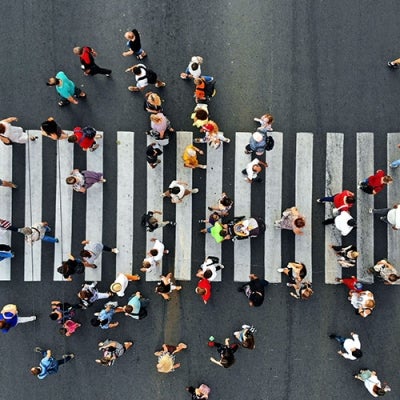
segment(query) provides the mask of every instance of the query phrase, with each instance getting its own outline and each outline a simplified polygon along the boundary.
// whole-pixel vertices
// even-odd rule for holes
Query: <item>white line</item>
[[[42,136],[40,131],[28,131],[29,136],[38,136],[37,140],[33,142],[29,140],[26,144],[26,155],[25,210],[25,226],[31,227],[34,224],[42,222],[42,163]],[[40,281],[41,277],[41,250],[42,242],[40,240],[33,243],[32,245],[25,242],[24,277],[24,281]],[[54,245],[46,242],[46,246],[52,246]]]
[[[134,222],[133,218],[134,212],[134,139],[135,135],[134,132],[128,132],[118,131],[117,134],[117,201],[116,224],[116,245],[119,250],[116,260],[116,276],[120,273],[138,273],[138,267],[132,265],[133,261],[133,249],[134,245],[133,238],[133,232]]]
[[[281,273],[277,273],[277,268],[281,268],[281,231],[273,227],[273,222],[277,220],[281,217],[282,207],[282,166],[283,144],[283,136],[282,132],[272,132],[271,134],[275,142],[273,150],[266,153],[266,161],[269,166],[266,170],[265,177],[265,220],[266,228],[264,240],[264,267],[265,279],[272,283],[281,283]]]
[[[343,151],[344,137],[343,133],[327,133],[326,152],[326,194],[323,195],[329,196],[341,192],[343,183]],[[325,230],[325,283],[330,284],[335,284],[335,277],[342,277],[342,271],[334,251],[330,247],[330,245],[341,245],[342,241],[340,233],[335,227],[334,225],[326,225]],[[332,218],[333,203],[325,203],[325,218]]]
[[[54,235],[61,241],[54,248],[54,267],[53,280],[60,281],[64,279],[62,275],[57,272],[57,268],[61,265],[62,261],[68,259],[68,256],[71,252],[72,230],[72,213],[73,191],[72,187],[66,184],[65,180],[73,168],[73,161],[74,145],[65,140],[61,140],[56,143],[58,150],[56,172],[56,191],[55,226]],[[65,132],[70,135],[73,132]]]
[[[185,197],[182,203],[176,204],[176,227],[175,260],[175,270],[174,275],[176,279],[183,280],[191,280],[191,258],[192,236],[192,195],[189,196]],[[193,136],[192,132],[176,131],[177,151],[176,179],[187,183],[189,189],[192,189],[192,169],[184,167],[182,157],[185,147],[193,142]],[[205,171],[201,170],[195,173],[205,174]],[[165,201],[169,201],[168,197]]]
[[[373,275],[367,273],[367,268],[374,266],[374,216],[367,211],[373,207],[374,201],[373,196],[365,193],[360,190],[357,190],[357,243],[357,249],[360,253],[357,262],[357,278],[366,283],[373,283]],[[357,171],[357,182],[361,181],[374,173],[374,135],[370,132],[365,132],[361,133],[357,133],[357,155],[356,159]]]
[[[86,196],[86,239],[92,242],[102,242],[103,218],[103,184],[99,183],[95,183],[85,194],[77,193],[74,195],[81,195]],[[93,152],[87,151],[87,164],[86,168],[88,171],[103,172],[103,152],[104,144],[103,139],[96,139],[96,142],[101,145]],[[85,268],[85,281],[101,281],[102,272],[102,255],[100,255],[95,262],[97,269]],[[114,243],[104,243],[105,245],[114,247]],[[107,179],[106,173],[103,178]],[[99,134],[103,134],[103,132],[96,132]]]
[[[297,132],[296,149],[296,177],[295,202],[301,214],[305,216],[306,220],[306,224],[303,230],[303,235],[296,235],[295,240],[295,261],[305,263],[307,270],[306,280],[312,281],[312,193],[313,153],[313,133]]]
[[[251,184],[246,181],[246,177],[241,171],[246,168],[247,164],[251,161],[251,157],[244,153],[245,147],[249,142],[251,133],[247,132],[236,132],[235,135],[235,194],[234,198],[235,202],[234,206],[235,212],[235,216],[244,216],[248,219],[251,215],[251,195],[252,185],[260,185],[256,182]],[[234,241],[234,281],[243,282],[248,281],[251,270],[251,239]]]

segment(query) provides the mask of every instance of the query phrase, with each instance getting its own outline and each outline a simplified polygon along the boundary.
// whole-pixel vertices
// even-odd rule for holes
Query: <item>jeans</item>
[[[103,68],[100,67],[95,64],[94,64],[89,67],[90,71],[89,75],[94,75],[99,74],[108,75],[112,73],[112,70]]]
[[[387,221],[387,216],[388,212],[392,209],[388,208],[385,208],[381,209],[372,209],[372,212],[373,214],[382,215],[382,217],[380,219],[384,222],[388,224],[390,224],[388,220]]]
[[[393,161],[390,165],[391,168],[396,168],[400,166],[400,159]]]
[[[329,196],[324,197],[320,198],[320,202],[333,202],[334,200],[334,198],[336,194],[335,195]]]
[[[56,238],[45,235],[42,239],[43,241],[51,243],[58,243],[59,240]],[[50,232],[51,230],[52,229],[47,226],[45,227],[46,231],[46,232]]]
[[[334,339],[340,343],[342,345],[343,345],[346,339],[346,338],[336,335],[335,335]]]

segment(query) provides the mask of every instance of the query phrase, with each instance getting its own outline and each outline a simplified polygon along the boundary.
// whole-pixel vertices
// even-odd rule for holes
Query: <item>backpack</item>
[[[215,86],[216,81],[213,79],[210,81],[206,81],[203,77],[204,85],[202,85],[202,87],[198,85],[196,87],[196,92],[200,91],[204,93],[204,98],[200,98],[196,93],[197,101],[200,103],[207,103],[211,98],[215,96],[216,93]]]
[[[81,138],[78,142],[79,145],[85,138],[94,139],[96,135],[96,131],[93,127],[87,126],[82,129],[83,128],[79,127],[74,128],[74,133],[82,133],[82,137]]]
[[[266,136],[265,142],[266,142],[265,146],[265,150],[270,151],[273,149],[274,145],[274,140],[272,136]]]
[[[157,74],[152,70],[148,68],[146,68],[140,67],[140,68],[145,70],[145,74],[144,76],[139,78],[139,80],[147,78],[149,84],[155,84],[157,81]]]

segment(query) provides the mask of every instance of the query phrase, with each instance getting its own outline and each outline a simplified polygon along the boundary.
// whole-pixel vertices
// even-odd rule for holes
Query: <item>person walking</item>
[[[375,302],[373,293],[370,291],[363,291],[359,292],[353,291],[349,293],[348,299],[356,310],[356,314],[361,316],[364,318],[372,314],[376,304]]]
[[[200,267],[201,268],[197,271],[196,276],[202,279],[204,278],[209,280],[210,282],[214,280],[217,276],[217,271],[221,270],[225,267],[219,262],[219,258],[217,257],[212,256],[208,256]]]
[[[357,264],[356,263],[359,253],[357,250],[356,246],[352,245],[346,246],[347,247],[331,245],[330,247],[335,251],[339,265],[346,268],[353,267]]]
[[[148,68],[143,64],[137,64],[126,69],[125,72],[132,72],[135,76],[136,86],[129,86],[127,90],[134,92],[142,91],[150,84],[154,84],[156,88],[165,87],[166,83],[160,80],[157,75],[154,71]]]
[[[83,151],[95,151],[99,146],[95,139],[103,138],[101,134],[97,134],[96,130],[92,127],[88,126],[82,128],[78,126],[73,129],[73,134],[68,137],[68,143],[77,143]]]
[[[145,133],[153,138],[159,146],[165,146],[169,144],[169,139],[171,134],[175,132],[174,128],[171,127],[171,123],[168,119],[163,113],[159,112],[160,113],[154,113],[150,114],[150,123],[151,129]]]
[[[400,228],[400,209],[399,204],[394,204],[392,208],[387,208],[379,209],[371,208],[369,209],[369,213],[376,215],[381,215],[380,220],[386,223],[391,226],[393,230],[399,230]]]
[[[173,277],[172,273],[169,273],[165,276],[161,275],[161,279],[157,284],[156,289],[155,287],[155,292],[162,296],[165,300],[169,301],[171,299],[170,297],[170,293],[171,293],[175,290],[180,291],[182,288],[182,286],[177,285],[173,283]]]
[[[249,325],[246,324],[242,325],[242,329],[239,331],[235,331],[233,334],[243,347],[252,350],[255,348],[254,332],[255,334],[256,330],[253,325]]]
[[[311,282],[302,280],[303,281],[297,281],[293,283],[289,281],[286,285],[294,289],[294,292],[289,292],[289,294],[293,297],[298,300],[306,300],[310,299],[314,292],[312,288],[312,286]]]
[[[66,183],[69,185],[72,185],[74,191],[82,193],[86,193],[87,190],[96,183],[105,183],[106,181],[103,176],[103,172],[98,172],[85,170],[81,171],[78,169],[74,169],[66,179]]]
[[[207,304],[211,296],[211,284],[210,280],[204,277],[198,282],[195,292],[202,297],[204,304]]]
[[[265,168],[269,167],[267,163],[259,160],[258,158],[254,158],[251,162],[247,164],[246,168],[242,170],[242,174],[247,176],[245,177],[246,181],[250,183],[257,182],[262,182],[262,179],[258,176],[260,172],[261,172],[263,167]]]
[[[127,41],[126,46],[130,49],[126,51],[121,54],[125,57],[129,56],[134,55],[136,56],[138,60],[141,60],[147,56],[147,53],[142,49],[141,45],[141,41],[139,32],[135,29],[132,29],[132,30],[125,32],[124,36]]]
[[[228,368],[234,364],[235,360],[234,354],[237,350],[239,348],[238,344],[230,344],[230,339],[226,337],[224,344],[219,343],[214,341],[210,339],[209,346],[215,347],[218,352],[220,356],[220,361],[216,360],[214,357],[210,357],[210,361],[224,368]],[[212,336],[211,338],[214,339]]]
[[[280,229],[292,230],[294,234],[299,235],[303,234],[302,228],[306,227],[305,226],[305,216],[301,215],[297,207],[293,206],[295,207],[287,208],[283,213],[281,219],[274,222],[274,227]]]
[[[382,384],[380,380],[378,379],[376,371],[371,370],[367,369],[361,369],[358,374],[354,375],[354,378],[362,381],[368,391],[373,397],[377,397],[384,396],[388,392],[392,389],[385,383]]]
[[[262,305],[264,301],[265,293],[265,288],[269,282],[264,279],[260,279],[256,274],[249,274],[250,281],[239,287],[238,290],[239,292],[243,292],[248,299],[250,307],[258,307]]]
[[[191,144],[185,147],[182,157],[182,158],[184,162],[184,166],[188,168],[194,169],[198,168],[205,169],[208,167],[204,164],[200,164],[197,157],[197,153],[201,154],[199,155],[204,155],[204,152],[198,148]]]
[[[383,260],[378,261],[374,267],[373,267],[371,272],[376,273],[384,282],[384,284],[389,285],[399,284],[400,282],[400,275],[394,266],[386,260],[382,259]]]
[[[26,144],[30,138],[30,140],[34,141],[38,138],[35,136],[29,137],[28,133],[24,131],[22,127],[14,126],[10,123],[18,121],[18,117],[9,117],[0,121],[0,140],[6,145],[12,145],[15,143],[22,144]]]
[[[112,319],[115,313],[120,311],[115,309],[118,307],[118,303],[109,301],[105,304],[103,309],[99,312],[95,313],[96,318],[91,319],[91,325],[95,327],[99,327],[102,329],[109,329],[116,328],[119,324],[119,322],[112,322]]]
[[[77,274],[83,274],[85,267],[85,266],[79,258],[75,259],[72,255],[73,254],[69,254],[67,260],[62,262],[61,266],[57,267],[57,272],[63,275],[64,279],[67,281],[71,281],[73,280],[72,275]],[[92,268],[94,267],[88,266],[86,266]]]
[[[190,195],[190,194],[194,194],[199,192],[199,188],[187,189],[187,183],[182,181],[174,180],[173,180],[169,186],[169,188],[165,192],[161,194],[161,197],[168,197],[171,199],[171,203],[180,203],[182,202],[184,197]]]
[[[289,262],[285,268],[279,268],[278,267],[277,272],[282,273],[289,277],[290,283],[293,283],[300,282],[305,278],[307,274],[307,270],[305,264],[303,263],[293,262]]]
[[[345,338],[341,336],[334,334],[330,334],[329,337],[336,340],[342,347],[342,349],[338,351],[338,354],[345,358],[350,360],[354,360],[358,359],[362,357],[361,344],[359,339],[359,335],[351,331],[351,338]]]
[[[130,280],[131,281],[138,281],[140,280],[140,276],[136,274],[134,275],[127,273],[118,273],[115,280],[110,286],[110,291],[120,297],[122,297],[125,295],[125,291],[128,286]]]
[[[99,242],[91,242],[85,239],[80,243],[84,245],[83,251],[81,249],[80,256],[82,261],[85,266],[90,266],[93,268],[97,268],[94,262],[100,255],[103,251],[107,252],[111,252],[115,254],[119,254],[119,250],[116,247],[112,248],[103,244]]]
[[[339,283],[340,284],[344,284],[348,289],[351,294],[353,291],[358,292],[362,292],[363,288],[363,284],[362,283],[358,281],[357,277],[353,276],[352,276],[348,278],[335,278],[335,282]]]
[[[0,219],[0,231],[10,230],[10,231],[22,233],[22,229],[24,228],[19,228],[13,225],[12,224],[10,221],[2,219]]]
[[[91,284],[85,283],[82,288],[77,295],[80,300],[80,308],[85,309],[89,307],[97,300],[105,299],[113,296],[113,292],[100,292],[97,288],[97,282],[92,282]]]
[[[340,214],[333,218],[329,218],[323,221],[323,224],[326,225],[334,224],[342,236],[347,236],[352,230],[352,229],[357,227],[357,223],[356,221],[351,215],[348,211],[341,211]]]
[[[192,399],[193,400],[206,400],[209,398],[209,394],[211,390],[205,383],[198,385],[200,386],[196,388],[192,386],[189,386],[184,389],[191,395]]]
[[[158,159],[159,156],[163,154],[163,153],[159,146],[156,142],[152,142],[154,143],[149,144],[146,149],[146,160],[149,166],[153,169],[157,167],[157,165],[161,163],[161,160]]]
[[[319,203],[329,202],[333,202],[335,207],[339,212],[346,211],[348,212],[353,205],[354,205],[356,200],[354,195],[355,194],[348,190],[345,190],[341,192],[333,195],[320,198],[319,197],[316,201]]]
[[[26,242],[32,245],[35,242],[41,240],[45,242],[54,243],[58,243],[59,239],[54,237],[48,236],[47,233],[51,232],[51,228],[48,226],[48,222],[44,221],[35,224],[31,227],[25,227],[21,229],[21,233],[25,235]]]
[[[51,350],[44,350],[37,346],[34,350],[36,352],[41,353],[42,357],[43,357],[38,367],[31,367],[31,373],[39,379],[43,379],[52,374],[57,373],[60,365],[62,365],[75,358],[75,355],[72,353],[64,354],[60,360],[56,360],[52,355]]]
[[[13,254],[12,249],[9,245],[5,244],[0,244],[0,262],[6,259],[15,257],[14,256],[14,252]]]
[[[124,315],[129,317],[133,319],[139,320],[145,318],[147,315],[147,311],[146,309],[150,302],[150,300],[142,297],[141,292],[137,291],[134,295],[131,296],[126,306],[118,307],[118,312],[124,312]]]
[[[223,133],[219,131],[218,125],[212,120],[208,120],[207,123],[202,124],[199,131],[205,133],[205,136],[202,138],[195,138],[194,141],[196,143],[207,143],[211,148],[218,149],[222,143],[230,143],[230,139],[225,137]]]
[[[48,119],[41,124],[41,129],[42,135],[49,138],[53,140],[60,140],[67,139],[68,135],[63,131],[59,125],[58,125],[53,117],[49,117]]]
[[[21,323],[25,323],[34,321],[38,318],[34,316],[25,317],[19,316],[19,312],[15,304],[8,304],[2,307],[0,314],[0,328],[1,332],[6,333],[12,328],[16,326]]]
[[[224,192],[223,192],[220,197],[218,201],[218,204],[214,205],[208,207],[208,210],[211,211],[215,212],[220,215],[224,217],[228,215],[234,203],[232,199],[228,197],[226,193]]]
[[[77,87],[74,82],[69,79],[63,71],[59,71],[54,77],[50,77],[47,82],[47,86],[55,86],[57,92],[61,98],[57,103],[60,107],[68,105],[71,103],[76,105],[78,102],[77,98],[86,99],[86,93]]]
[[[82,47],[73,47],[73,53],[79,57],[81,63],[81,67],[83,71],[85,76],[92,76],[98,74],[102,74],[107,77],[111,77],[112,70],[99,67],[95,62],[95,57],[97,57],[97,52],[93,48],[86,46]]]
[[[116,341],[111,340],[107,339],[103,342],[98,342],[99,351],[102,351],[103,355],[100,359],[96,359],[95,362],[104,366],[110,366],[114,365],[115,361],[123,355],[127,350],[133,346],[134,342],[132,341],[126,341],[122,344]]]
[[[168,225],[175,226],[176,226],[176,222],[168,220],[169,221],[159,221],[159,220],[155,215],[155,214],[162,215],[161,211],[156,210],[152,211],[150,209],[147,213],[142,216],[142,220],[141,222],[142,226],[144,226],[148,232],[152,232],[158,228],[162,228]]]
[[[162,101],[163,101],[158,94],[150,91],[145,94],[145,97],[144,108],[147,112],[156,114],[159,113],[163,113]]]
[[[155,238],[153,238],[149,240],[154,243],[153,244],[153,248],[149,250],[150,251],[146,254],[150,257],[145,258],[142,263],[142,267],[140,270],[143,272],[147,272],[156,267],[159,266],[160,262],[161,261],[164,254],[169,254],[169,250],[165,249],[165,245],[159,240]]]
[[[385,170],[377,170],[375,174],[370,176],[367,178],[359,182],[358,188],[368,194],[374,195],[382,191],[385,186],[393,182],[393,178],[386,174]]]

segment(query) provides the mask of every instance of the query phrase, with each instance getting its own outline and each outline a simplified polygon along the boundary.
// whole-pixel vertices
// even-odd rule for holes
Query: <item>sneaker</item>
[[[104,136],[101,134],[96,134],[95,137],[96,139],[100,139]]]
[[[373,213],[373,208],[369,208],[368,212],[371,214]]]
[[[104,344],[104,342],[99,342],[98,345],[99,348],[103,346]]]
[[[192,188],[192,193],[198,193],[199,191],[199,189],[198,188],[194,188],[193,190]]]
[[[118,248],[114,248],[111,250],[113,252],[111,253],[118,254],[119,252]]]
[[[75,354],[73,353],[68,353],[70,354],[65,354],[61,357],[63,358],[66,359],[64,358],[70,357],[71,359],[75,358]]]
[[[108,182],[107,181],[106,179],[102,178],[101,182],[104,183]]]
[[[96,150],[99,146],[99,144],[94,144],[89,150],[92,152]]]
[[[223,269],[224,269],[224,265],[220,264],[220,268]]]
[[[16,189],[18,186],[14,183],[12,181],[10,185],[12,189]]]
[[[202,143],[202,139],[200,138],[195,138],[194,141],[194,143]]]
[[[169,221],[169,225],[174,226],[176,226],[176,222],[174,221]]]
[[[284,269],[283,268],[279,268],[278,267],[277,272],[282,273],[283,273]]]
[[[166,197],[166,195],[167,194],[163,193],[159,196],[162,197]]]
[[[385,217],[380,217],[379,219],[384,222],[386,222],[385,219]]]
[[[39,347],[35,347],[34,350],[36,352],[41,353],[43,350]]]
[[[317,199],[316,200],[317,203],[321,203],[321,199],[319,198]]]
[[[132,92],[136,92],[140,90],[140,89],[135,86],[130,86],[129,85],[128,90]]]
[[[166,85],[166,83],[164,82],[158,82],[160,83],[156,83],[155,86],[155,87],[159,88],[160,87],[165,87]]]
[[[99,316],[101,314],[99,312],[95,312],[94,315],[95,316]]]
[[[389,61],[387,64],[388,67],[394,69],[398,68],[399,67],[398,65],[393,63]]]
[[[334,334],[330,334],[329,337],[331,339],[335,339],[336,335]]]
[[[109,74],[105,74],[106,77],[111,77],[111,73]]]
[[[287,288],[288,287],[291,287],[291,283],[287,282],[289,283],[286,283]]]
[[[228,138],[227,137],[224,141],[226,142],[224,143],[230,143],[231,140]]]
[[[55,240],[55,243],[59,243],[59,239],[57,237]]]
[[[38,138],[38,136],[31,136],[30,139],[32,141],[36,141]]]
[[[202,169],[206,169],[207,167],[207,165],[200,165],[198,166]]]
[[[206,221],[201,219],[197,221],[199,222],[198,223],[200,224],[205,222]]]

